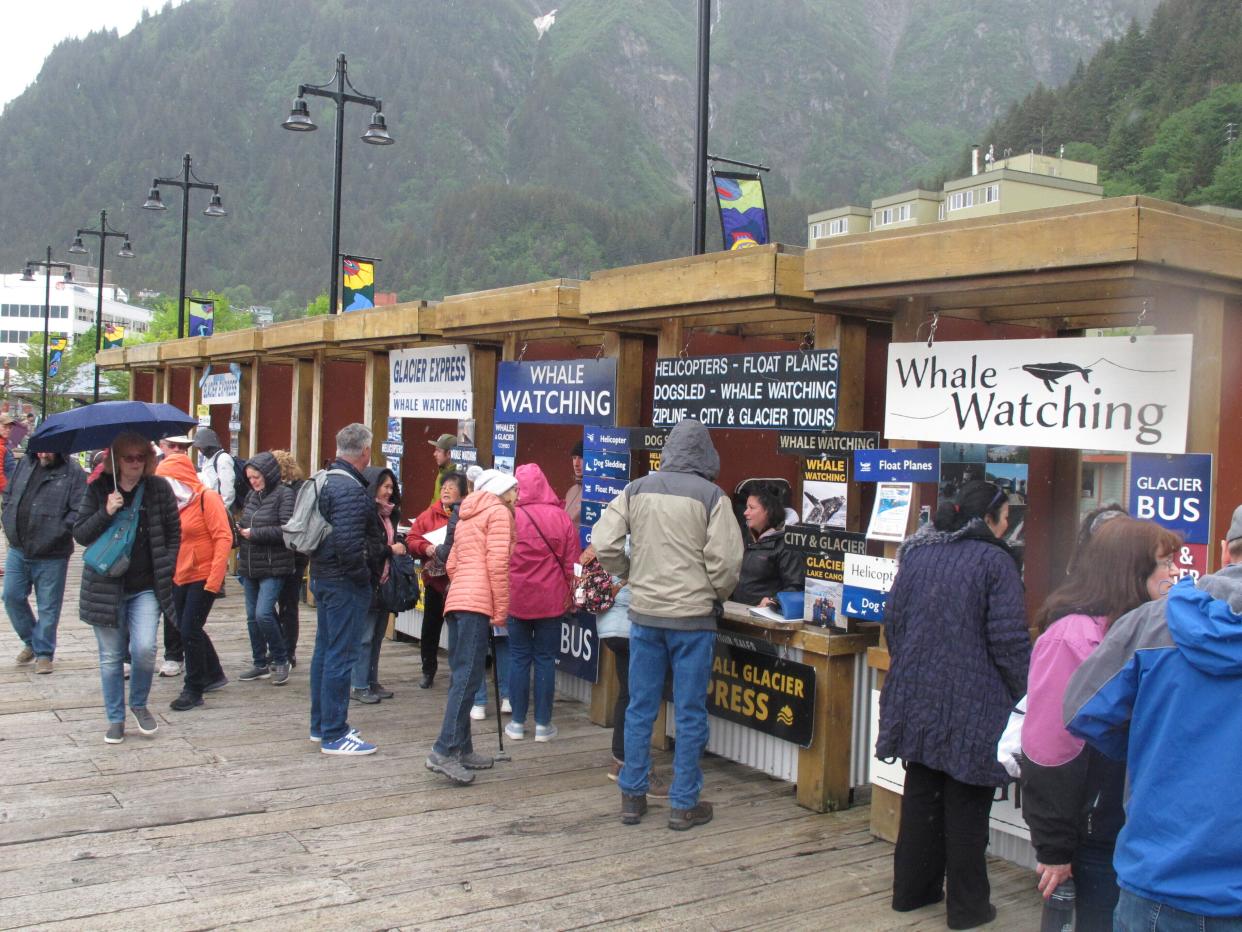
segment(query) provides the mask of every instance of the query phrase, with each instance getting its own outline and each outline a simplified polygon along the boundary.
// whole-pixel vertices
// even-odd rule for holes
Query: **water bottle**
[[[1076,888],[1072,878],[1068,878],[1059,884],[1049,898],[1045,901],[1040,928],[1041,932],[1073,932],[1076,895]]]

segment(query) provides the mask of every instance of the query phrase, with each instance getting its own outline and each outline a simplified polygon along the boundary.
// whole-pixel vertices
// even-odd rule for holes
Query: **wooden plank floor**
[[[715,929],[943,929],[942,906],[899,916],[888,909],[892,847],[869,836],[867,808],[819,816],[796,806],[791,786],[716,757],[705,761],[705,797],[716,802],[716,821],[686,833],[668,831],[658,803],[640,827],[623,827],[618,823],[619,794],[605,778],[610,733],[589,723],[579,703],[556,702],[557,741],[512,743],[512,761],[482,774],[471,788],[455,788],[422,766],[443,714],[446,673],[431,692],[415,689],[419,657],[415,644],[385,643],[381,677],[398,695],[380,706],[351,706],[351,722],[382,749],[369,759],[329,758],[308,741],[307,669],[312,649],[313,613],[303,608],[302,665],[285,688],[235,681],[249,656],[240,586],[232,579],[208,626],[233,683],[190,713],[168,710],[179,681],[157,678],[149,703],[161,726],[151,739],[132,732],[121,746],[106,746],[93,633],[77,620],[78,562],[74,557],[54,673],[46,677],[12,663],[20,644],[6,623],[0,634],[0,928],[134,929],[297,928],[319,929],[604,928]],[[1037,929],[1039,906],[1032,873],[994,860],[991,868],[998,929]],[[495,724],[482,723],[475,736],[480,750],[495,749]]]

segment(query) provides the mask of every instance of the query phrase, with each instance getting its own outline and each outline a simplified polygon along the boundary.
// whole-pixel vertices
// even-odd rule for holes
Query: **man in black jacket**
[[[19,664],[35,661],[36,674],[52,674],[57,630],[62,605],[69,557],[73,551],[72,529],[76,520],[78,504],[85,489],[85,474],[77,464],[53,453],[29,454],[19,462],[7,486],[0,521],[9,545],[4,574],[3,599],[11,624],[24,644],[16,659]],[[27,600],[33,588],[38,611],[37,621]]]
[[[362,628],[372,599],[372,573],[368,560],[369,544],[376,524],[374,500],[370,497],[362,471],[370,462],[372,432],[364,425],[356,423],[345,426],[336,436],[337,456],[330,466],[319,496],[319,508],[332,530],[311,557],[311,584],[317,611],[317,632],[310,673],[311,711],[311,740],[320,743],[323,754],[362,755],[375,753],[376,747],[350,728],[347,719],[351,675]]]

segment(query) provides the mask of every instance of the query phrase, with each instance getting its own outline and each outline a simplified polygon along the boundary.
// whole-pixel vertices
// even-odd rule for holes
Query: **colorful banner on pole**
[[[211,336],[214,332],[214,301],[194,298],[188,298],[189,306],[189,336],[196,337]]]
[[[122,347],[124,343],[125,333],[125,329],[122,325],[110,324],[105,326],[103,335],[102,346],[105,349],[109,349]]]
[[[48,346],[49,351],[48,374],[49,378],[56,377],[58,374],[63,355],[67,348],[68,342],[65,337],[54,337],[50,339]]]
[[[762,180],[759,175],[712,171],[712,175],[719,208],[723,242],[726,250],[733,250],[768,244],[769,240],[769,229]]]
[[[374,308],[374,290],[375,268],[373,260],[349,256],[342,256],[342,310],[348,312]]]

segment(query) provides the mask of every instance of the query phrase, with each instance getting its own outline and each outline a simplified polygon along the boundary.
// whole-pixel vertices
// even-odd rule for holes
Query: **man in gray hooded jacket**
[[[699,760],[708,738],[706,698],[712,663],[718,611],[738,582],[743,550],[740,530],[727,496],[714,484],[721,463],[704,425],[687,418],[674,427],[665,443],[659,471],[631,482],[609,506],[593,529],[592,542],[601,565],[610,573],[628,580],[631,592],[630,697],[625,726],[625,763],[617,780],[622,791],[622,824],[638,824],[646,810],[652,729],[663,698],[665,678],[671,669],[677,738],[670,801],[669,828],[682,830],[711,821],[712,804],[698,799],[703,781]],[[627,534],[631,542],[629,557],[624,549]]]

